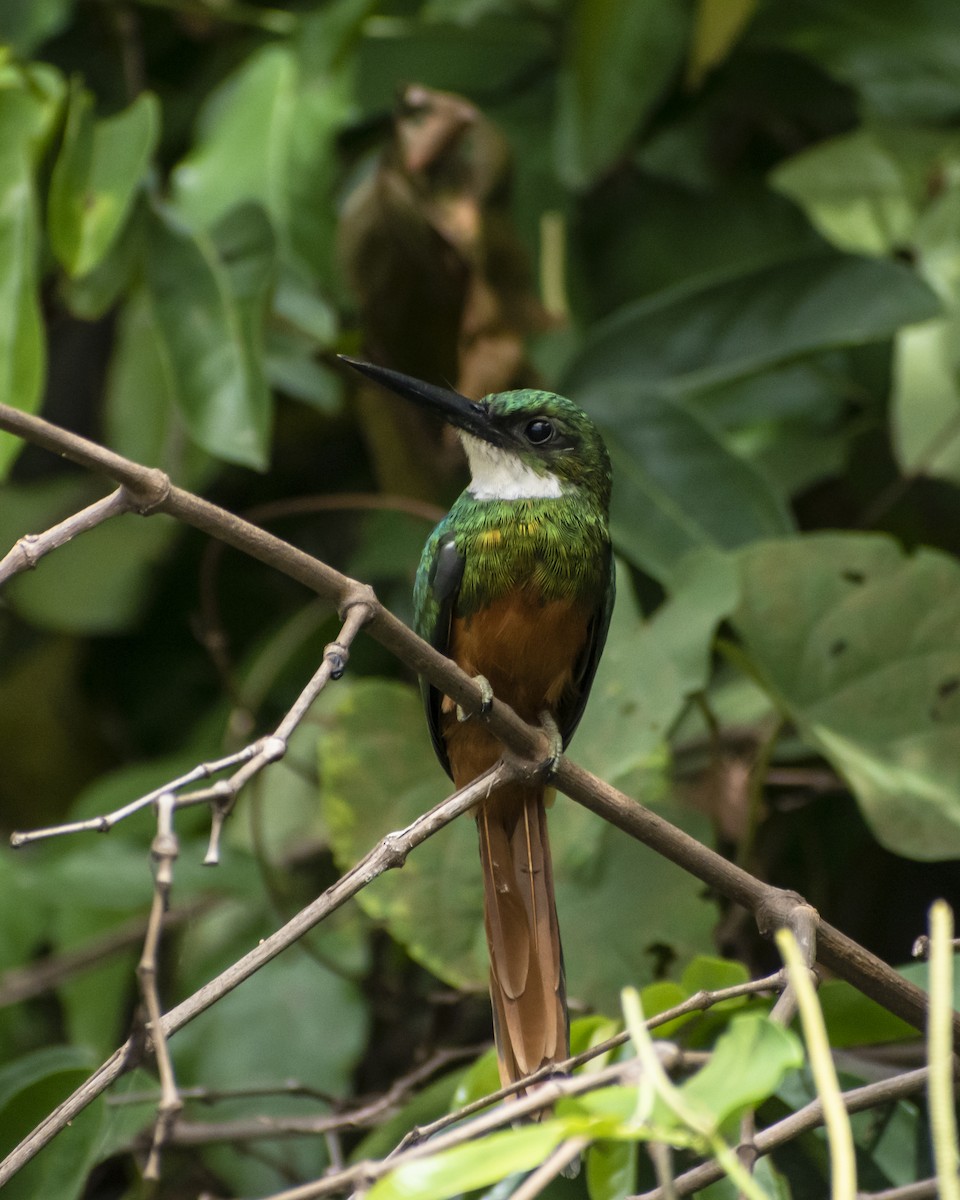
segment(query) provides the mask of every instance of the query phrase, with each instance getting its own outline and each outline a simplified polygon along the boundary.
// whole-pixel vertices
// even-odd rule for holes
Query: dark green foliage
[[[491,124],[513,160],[417,176],[388,215],[420,280],[501,300],[493,330],[525,345],[524,383],[570,394],[602,428],[612,456],[619,606],[572,757],[771,882],[800,889],[835,924],[893,962],[905,962],[935,894],[960,899],[952,860],[960,856],[960,533],[960,9],[954,0],[699,0],[278,0],[274,5],[0,0],[0,400],[95,438],[366,580],[408,622],[418,553],[440,509],[386,488],[378,418],[333,360],[377,341],[350,289],[341,215],[378,168],[398,87],[413,83],[463,94]],[[102,814],[271,727],[315,668],[338,623],[292,583],[159,517],[124,516],[81,536],[5,586],[0,603],[0,831]],[[474,829],[459,821],[171,1042],[181,1086],[269,1088],[295,1076],[309,1092],[188,1105],[195,1121],[327,1113],[327,1098],[379,1092],[439,1047],[475,1044],[489,1035]],[[444,796],[413,686],[384,651],[361,637],[344,680],[325,693],[279,763],[240,797],[216,871],[203,867],[208,814],[185,811],[159,990],[170,1008],[278,927],[377,842]],[[138,1004],[134,971],[150,896],[151,817],[140,815],[99,840],[90,834],[0,855],[0,1155],[5,1152],[127,1036]],[[561,797],[550,814],[569,994],[581,1013],[573,1044],[616,1031],[622,987],[640,985],[648,1014],[777,965],[753,929],[686,875]],[[422,1196],[529,1168],[571,1130],[602,1139],[580,1178],[550,1194],[609,1200],[654,1185],[615,1092],[573,1102],[551,1122],[501,1134],[500,1151],[481,1146],[412,1180]],[[719,1056],[686,1086],[722,1125],[752,1103],[769,1122],[810,1098],[791,1039],[763,1021],[760,1001],[738,1000],[663,1031]],[[150,1102],[116,1109],[98,1100],[11,1185],[10,1196],[108,1197],[135,1186],[130,1141],[153,1117]],[[160,1195],[264,1194],[321,1173],[329,1148],[315,1137],[169,1150]],[[0,552],[105,495],[106,484],[0,432]],[[930,1173],[923,1106],[905,1101],[857,1119],[861,1187],[896,1187]],[[487,1060],[434,1082],[359,1151],[382,1156],[408,1128],[496,1086]],[[823,1003],[836,1046],[901,1038],[904,1027],[845,987],[830,985]],[[825,1195],[826,1155],[820,1135],[807,1135],[758,1176],[771,1194]],[[462,481],[448,447],[414,428],[412,496],[455,496]],[[390,337],[420,345],[419,312],[401,303],[390,315]],[[19,970],[48,959],[63,970],[23,998]],[[451,211],[485,235],[452,248]],[[151,1060],[115,1091],[156,1088]],[[94,947],[94,963],[71,970],[72,954]],[[458,362],[455,337],[435,361]]]

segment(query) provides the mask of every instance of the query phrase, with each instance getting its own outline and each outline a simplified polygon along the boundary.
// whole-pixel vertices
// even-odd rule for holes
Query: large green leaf
[[[490,1134],[484,1138],[403,1165],[376,1183],[367,1194],[371,1200],[442,1200],[488,1185],[515,1173],[529,1171],[542,1163],[565,1135],[563,1124],[557,1121],[548,1121]]]
[[[332,698],[336,709],[319,741],[322,807],[339,867],[347,869],[389,831],[403,827],[438,802],[451,789],[434,760],[417,692],[399,684],[370,680],[339,688]],[[387,872],[361,893],[358,901],[374,918],[385,921],[393,936],[407,947],[409,953],[438,975],[460,986],[480,987],[487,976],[481,919],[482,903],[476,837],[471,820],[459,820],[410,855],[402,872]]]
[[[0,402],[31,412],[35,411],[40,403],[45,371],[45,342],[38,294],[40,245],[38,207],[34,175],[35,167],[57,115],[63,90],[63,79],[50,67],[38,66],[22,71],[3,64],[0,58],[0,216],[0,309],[5,314],[0,324]],[[22,447],[21,440],[0,432],[0,478]]]
[[[620,565],[617,572],[617,597],[607,642],[583,719],[577,731],[572,752],[578,763],[620,787],[634,771],[645,769],[652,772],[652,781],[664,768],[664,743],[689,696],[703,688],[707,682],[715,628],[734,606],[738,594],[736,572],[724,556],[708,552],[695,554],[677,566],[672,594],[650,619],[643,618],[627,571]]]
[[[171,1044],[180,1082],[227,1090],[256,1086],[277,1087],[278,1094],[265,1098],[234,1098],[217,1104],[217,1119],[249,1120],[289,1117],[316,1111],[315,1102],[283,1095],[279,1084],[285,1079],[296,1079],[326,1095],[345,1095],[366,1038],[366,1014],[359,988],[296,947],[269,964],[180,1032]],[[275,1143],[271,1162],[252,1164],[228,1144],[207,1150],[208,1161],[236,1194],[246,1191],[262,1195],[280,1188],[291,1178],[312,1178],[321,1173],[328,1162],[323,1138],[301,1138]],[[201,933],[198,942],[211,935],[208,930]]]
[[[856,89],[864,110],[880,117],[904,120],[938,120],[954,117],[960,110],[960,10],[952,0],[919,0],[906,6],[897,0],[836,0],[827,6],[819,0],[796,0],[788,5],[767,1],[751,35],[757,44],[778,44],[816,61],[838,79]]]
[[[159,105],[152,93],[142,92],[130,106],[111,118],[95,121],[93,115],[94,96],[77,83],[71,93],[63,141],[52,174],[47,218],[50,244],[58,259],[71,276],[82,276],[98,265],[119,233],[144,176],[159,135]]]
[[[945,478],[955,483],[960,482],[960,356],[957,349],[960,332],[960,251],[955,233],[960,215],[960,188],[953,182],[931,203],[916,223],[912,245],[922,271],[945,298],[945,316],[903,330],[897,338],[891,422],[894,448],[902,470],[913,474]]]
[[[700,281],[664,292],[627,306],[594,328],[566,377],[566,387],[591,407],[601,405],[609,386],[630,387],[640,396],[654,389],[667,395],[681,396],[752,374],[802,356],[837,347],[861,345],[890,338],[900,327],[937,316],[940,306],[934,293],[914,272],[900,263],[823,254],[778,263],[704,283]]]
[[[855,253],[885,255],[910,243],[919,216],[931,196],[932,180],[951,177],[960,163],[960,138],[951,132],[941,133],[914,126],[872,124],[810,148],[781,164],[771,175],[771,184],[800,204],[819,231],[841,250]]]
[[[310,75],[289,46],[270,45],[255,52],[209,97],[201,113],[197,143],[172,174],[177,209],[197,228],[210,228],[237,204],[246,201],[262,205],[276,230],[281,257],[314,274],[328,271],[335,220],[330,191],[334,173],[335,135],[349,115],[348,76],[342,71],[330,69]]]
[[[823,752],[850,784],[877,839],[896,853],[927,860],[960,856],[960,761],[956,753],[960,714],[960,564],[945,555],[924,549],[907,558],[891,540],[880,536],[824,534],[751,546],[741,553],[742,599],[732,621],[743,639],[746,659],[796,723],[806,741]]]
[[[835,349],[885,340],[903,326],[935,315],[941,308],[934,293],[915,273],[898,263],[820,254],[676,288],[627,306],[594,328],[562,384],[602,423],[608,438],[614,467],[613,532],[620,549],[632,561],[669,583],[677,562],[695,546],[732,548],[756,539],[788,532],[793,527],[781,490],[735,449],[734,437],[715,426],[710,408],[749,400],[759,421],[756,399],[768,386],[771,418],[784,403],[777,398],[795,387],[796,360]],[[811,395],[812,412],[822,413],[822,389]],[[731,388],[744,389],[742,395],[729,395]],[[785,411],[799,412],[795,401]]]
[[[147,258],[147,284],[164,355],[168,361],[176,400],[191,436],[214,457],[261,469],[266,467],[271,419],[271,399],[266,384],[262,359],[252,339],[263,316],[265,257],[263,239],[257,236],[237,246],[235,259],[223,261],[208,234],[194,234],[175,222],[169,214],[159,213],[150,225]]]
[[[693,551],[733,548],[753,540],[791,532],[792,521],[784,502],[755,467],[728,448],[719,432],[687,402],[653,393],[638,397],[636,387],[612,382],[604,386],[603,399],[589,405],[602,425],[612,461],[614,488],[611,509],[611,531],[615,546],[626,558],[672,588],[681,562]]]
[[[77,0],[5,0],[0,7],[0,43],[8,43],[22,56],[26,57],[38,45],[48,37],[57,33],[66,23]]]
[[[797,1036],[765,1015],[749,1013],[735,1016],[717,1042],[708,1064],[680,1086],[684,1099],[710,1114],[717,1128],[732,1117],[759,1104],[773,1094],[787,1071],[801,1066],[804,1060],[803,1047]]]
[[[690,26],[689,8],[678,0],[578,0],[558,78],[559,100],[555,148],[558,175],[573,188],[592,183],[598,174],[610,167],[623,152],[640,123],[660,97],[666,83],[681,63]]]

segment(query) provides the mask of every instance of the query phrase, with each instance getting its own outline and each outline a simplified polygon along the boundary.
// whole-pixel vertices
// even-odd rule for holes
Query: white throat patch
[[[524,463],[517,454],[504,450],[464,432],[460,432],[460,438],[469,462],[472,478],[467,492],[474,498],[480,501],[558,498],[565,493],[559,477],[549,473],[539,473]]]

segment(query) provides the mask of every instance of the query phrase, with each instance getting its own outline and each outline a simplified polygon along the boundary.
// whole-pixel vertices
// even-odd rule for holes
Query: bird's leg
[[[480,706],[476,714],[471,714],[458,705],[456,710],[458,722],[465,723],[472,715],[483,716],[490,712],[494,696],[493,689],[485,676],[479,674],[473,677],[481,692]]]
[[[545,777],[549,778],[553,773],[558,765],[564,749],[562,735],[553,714],[547,709],[540,713],[540,725],[541,729],[548,739],[550,744],[550,751],[542,766]]]

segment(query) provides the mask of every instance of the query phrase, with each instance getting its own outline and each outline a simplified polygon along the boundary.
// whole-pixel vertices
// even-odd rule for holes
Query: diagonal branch
[[[134,509],[143,515],[164,512],[299,581],[345,614],[354,604],[367,611],[367,631],[391,653],[470,713],[479,714],[485,700],[478,683],[423,641],[378,602],[371,589],[227,511],[171,484],[164,472],[148,468],[34,416],[0,404],[0,427],[115,480],[128,494]],[[164,1018],[164,1030],[169,1036],[296,939],[383,870],[400,864],[408,851],[433,832],[432,819],[443,824],[475,803],[483,788],[519,772],[533,771],[551,755],[550,741],[542,730],[528,725],[496,698],[482,718],[507,749],[510,766],[502,764],[394,838],[387,838],[337,884],[282,929]],[[552,782],[572,798],[725,896],[751,910],[764,934],[794,923],[799,910],[808,907],[800,896],[765,884],[673,825],[563,757],[554,769]],[[928,1011],[925,993],[836,929],[819,920],[815,930],[817,959],[895,1014],[921,1029]],[[26,1139],[0,1166],[0,1185],[115,1078],[129,1068],[139,1052],[131,1040],[104,1064],[94,1076]],[[954,1016],[954,1039],[960,1041],[960,1017]]]
[[[386,870],[402,866],[410,851],[486,797],[490,791],[513,777],[513,770],[501,762],[402,830],[387,835],[362,859],[326,891],[282,927],[160,1019],[159,1027],[168,1038],[295,942]],[[142,1040],[131,1037],[14,1149],[0,1164],[0,1187],[109,1086],[138,1063],[142,1052]]]

